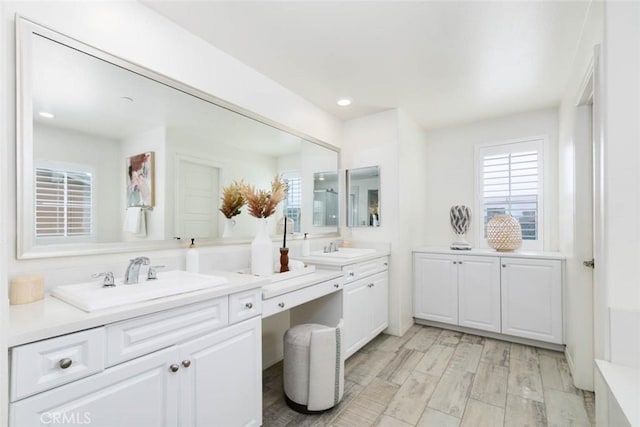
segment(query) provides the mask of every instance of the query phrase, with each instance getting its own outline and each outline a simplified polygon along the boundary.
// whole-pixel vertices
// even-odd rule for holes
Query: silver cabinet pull
[[[457,261],[453,261],[454,266],[456,263],[457,265]]]
[[[285,304],[284,302],[280,302],[279,304],[278,302],[278,306],[281,308],[284,308]]]
[[[586,267],[593,268],[595,267],[595,260],[593,259],[587,261],[583,261],[583,265]]]
[[[60,360],[59,363],[60,368],[65,369],[69,368],[72,364],[72,359],[68,358],[64,358]]]
[[[385,267],[389,265],[388,264],[386,261],[384,264]]]
[[[179,365],[177,364],[171,364],[169,368],[171,372],[175,372],[174,373],[178,371],[179,369]]]
[[[245,308],[250,309],[251,309],[253,308],[253,304],[250,302],[249,302],[245,304]]]
[[[463,262],[462,261],[458,261],[458,263],[460,266]]]
[[[508,266],[506,264],[502,264],[502,267],[505,268]]]
[[[356,274],[352,271],[349,272],[349,277],[354,277],[355,275]]]
[[[191,361],[189,360],[184,360],[183,359],[182,364],[185,368],[187,368],[191,365]]]
[[[337,283],[333,285],[335,289],[336,288],[339,288],[339,283],[338,285]]]

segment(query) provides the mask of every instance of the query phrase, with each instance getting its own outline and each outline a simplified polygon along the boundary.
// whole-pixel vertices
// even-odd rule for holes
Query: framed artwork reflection
[[[127,184],[126,194],[128,207],[153,207],[155,202],[155,195],[154,180],[155,176],[154,161],[154,152],[147,152],[139,154],[126,158]]]

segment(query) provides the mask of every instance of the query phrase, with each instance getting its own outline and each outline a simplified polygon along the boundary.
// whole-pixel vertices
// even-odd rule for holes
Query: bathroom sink
[[[176,270],[157,273],[157,280],[145,280],[141,274],[140,283],[128,285],[122,284],[122,279],[116,280],[116,287],[103,287],[101,280],[77,284],[59,286],[53,289],[51,293],[55,297],[88,312],[170,296],[204,289],[222,285],[227,283],[227,279],[222,277],[192,273]]]
[[[322,251],[311,252],[311,256],[320,257],[334,258],[345,259],[354,258],[358,257],[372,254],[376,252],[375,249],[365,248],[339,248],[338,251],[326,253]]]

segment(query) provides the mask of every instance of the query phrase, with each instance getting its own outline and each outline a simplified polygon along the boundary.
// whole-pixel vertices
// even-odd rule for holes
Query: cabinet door
[[[10,425],[15,427],[49,425],[75,425],[82,424],[107,427],[178,426],[178,373],[170,372],[170,364],[178,362],[178,349],[174,346],[114,367],[97,374],[14,403],[10,405]]]
[[[375,275],[370,278],[370,301],[371,301],[369,305],[372,312],[372,323],[369,334],[369,339],[373,338],[383,331],[388,325],[388,273],[384,272]]]
[[[262,422],[261,318],[258,316],[186,343],[180,346],[181,393],[180,410],[180,425],[193,427],[228,426],[260,426]]]
[[[345,357],[349,357],[360,348],[368,341],[372,315],[370,301],[370,288],[368,285],[372,282],[365,278],[346,285],[343,290],[343,304],[344,336],[343,343],[345,351]]]
[[[500,260],[496,257],[468,256],[458,256],[458,312],[459,325],[467,327],[500,333],[501,329],[500,308],[501,301],[500,296]]]
[[[502,333],[511,335],[560,344],[562,343],[562,291],[561,280],[562,274],[561,261],[555,260],[543,260],[508,258],[501,258],[502,316]]]
[[[418,318],[452,324],[458,324],[458,299],[457,276],[457,256],[430,254],[414,254],[414,316]]]

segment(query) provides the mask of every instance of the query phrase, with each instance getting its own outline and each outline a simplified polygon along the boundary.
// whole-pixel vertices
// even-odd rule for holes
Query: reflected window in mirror
[[[333,170],[328,172],[319,172],[314,174],[314,182],[313,219],[313,225],[319,227],[338,226],[338,212],[339,208],[338,201],[338,174]]]
[[[346,173],[347,185],[347,225],[350,227],[377,227],[381,225],[380,199],[380,174],[378,166],[348,169]]]
[[[193,88],[18,17],[19,56],[18,75],[19,138],[17,142],[18,198],[18,257],[39,257],[122,251],[148,248],[175,247],[174,237],[197,238],[201,244],[249,242],[257,231],[257,221],[244,209],[230,221],[220,212],[222,189],[235,181],[243,181],[260,189],[268,189],[274,176],[281,175],[291,187],[288,197],[268,224],[270,235],[276,236],[277,223],[285,214],[293,220],[293,232],[315,236],[338,235],[337,211],[334,219],[314,222],[315,193],[314,173],[339,169],[339,150],[325,143],[296,133]],[[61,235],[43,237],[45,210],[36,178],[36,165],[65,162],[81,167],[61,170],[69,172],[91,170],[91,209],[68,205],[56,208],[55,232]],[[145,233],[135,233],[128,227],[127,176],[126,159],[139,154],[154,152],[154,209],[144,209]]]

